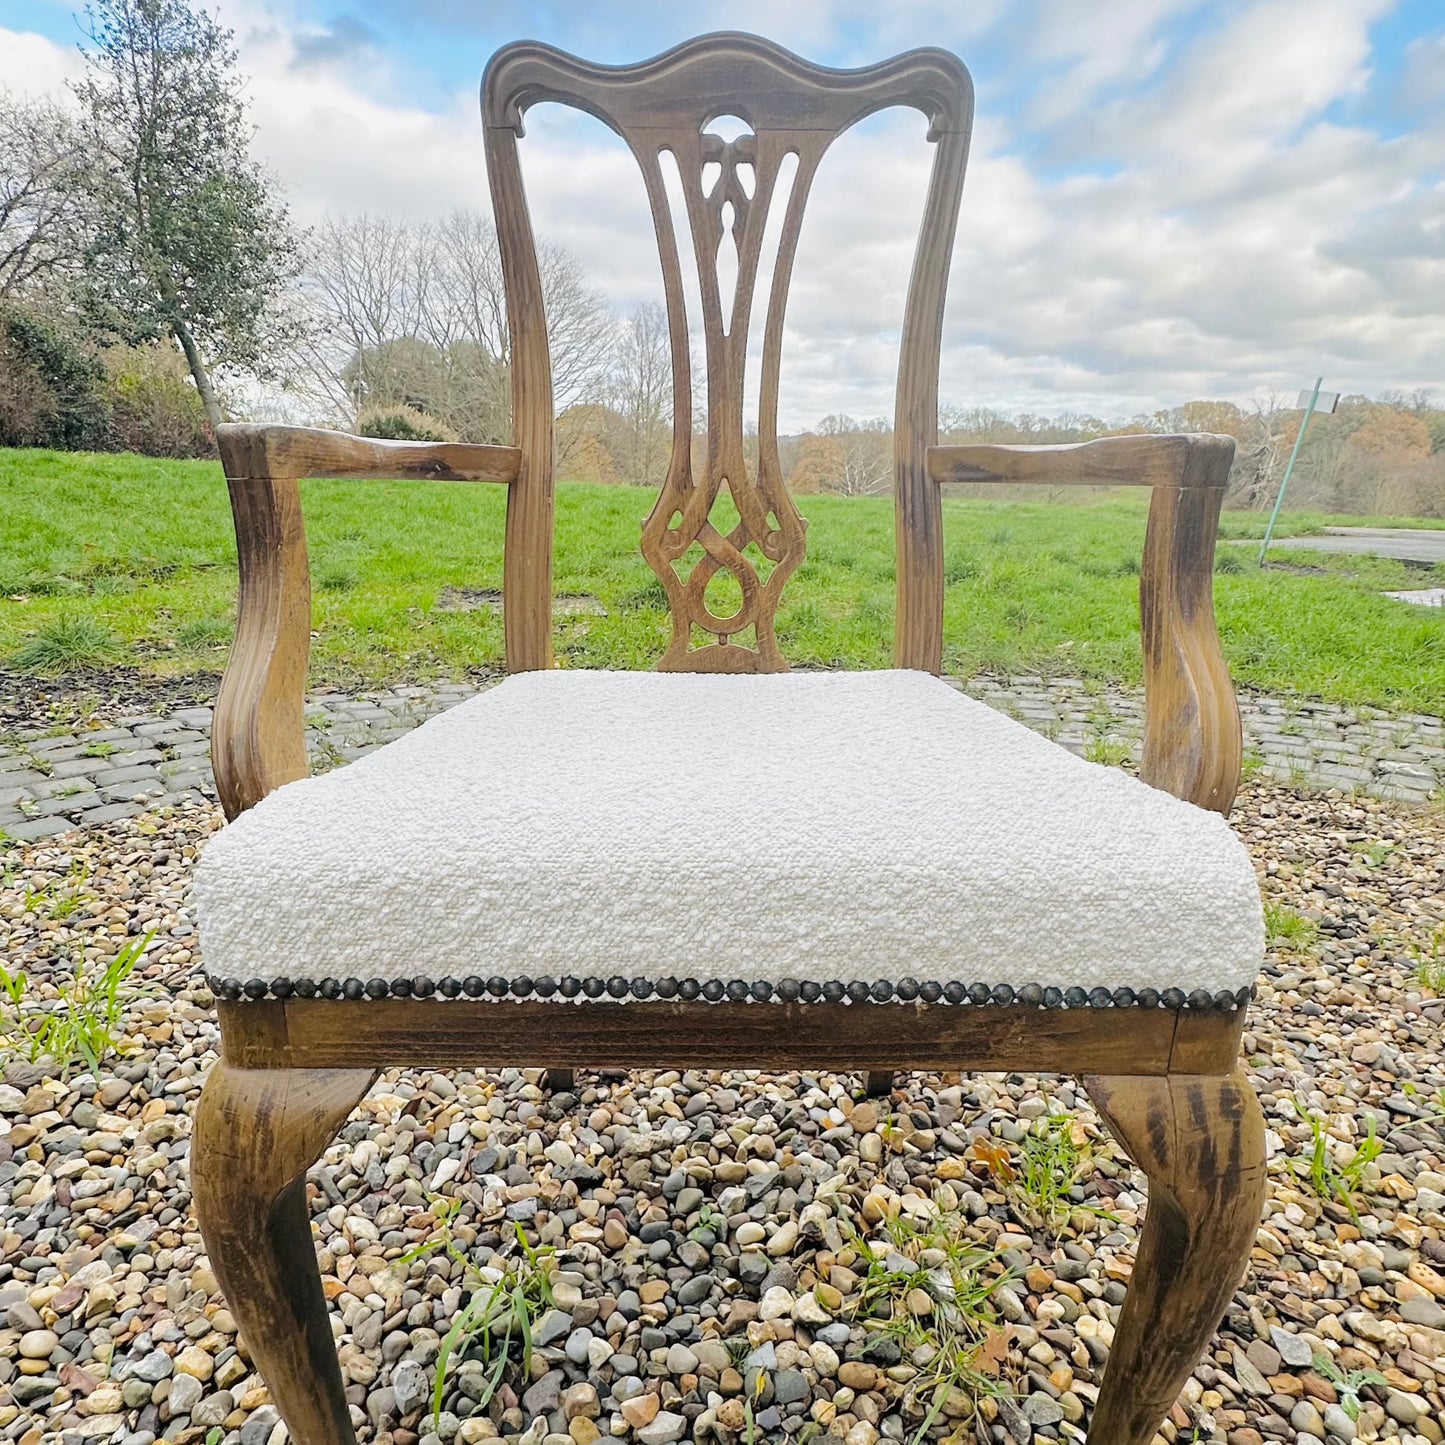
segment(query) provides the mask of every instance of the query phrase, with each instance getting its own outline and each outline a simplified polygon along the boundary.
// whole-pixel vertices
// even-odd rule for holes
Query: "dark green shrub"
[[[62,319],[47,316],[33,307],[12,304],[0,307],[0,445],[16,447],[45,447],[68,450],[99,449],[105,447],[110,418],[102,387],[104,371],[96,356],[70,331]]]

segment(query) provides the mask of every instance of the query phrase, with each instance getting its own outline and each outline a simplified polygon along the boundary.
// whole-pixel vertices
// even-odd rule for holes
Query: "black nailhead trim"
[[[1066,989],[1063,997],[1068,1008],[1075,1009],[1086,1007],[1088,1000],[1088,995],[1082,987],[1075,986]]]
[[[944,985],[943,996],[949,1004],[960,1005],[969,1000],[967,991],[961,981],[949,981]]]
[[[634,999],[643,1000],[649,998],[653,991],[653,985],[651,980],[644,978],[636,978],[631,982],[630,991]]]
[[[400,998],[412,996],[413,988],[412,980],[399,978],[391,981],[390,990],[392,996]]]
[[[1048,986],[1043,989],[1042,1003],[1044,1007],[1050,1009],[1058,1009],[1063,1005],[1064,997],[1062,989],[1056,986]]]
[[[214,990],[227,1000],[236,1000],[242,996],[242,988],[241,983],[238,979],[228,978],[219,982],[219,986]]]
[[[1223,1011],[1232,1011],[1235,1007],[1234,995],[1229,990],[1223,990],[1216,993],[1213,1000],[1213,1008]]]
[[[582,989],[585,996],[590,999],[598,999],[604,996],[607,990],[606,981],[592,975],[583,980]]]
[[[726,987],[723,981],[716,979],[709,979],[702,985],[701,992],[703,998],[710,1003],[720,1002],[726,995]]]
[[[365,996],[365,988],[361,980],[349,977],[342,982],[342,992],[345,998],[352,1001],[362,1000]]]
[[[1191,992],[1188,996],[1188,1005],[1191,1009],[1198,1010],[1210,1009],[1214,1000],[1208,990],[1198,989]]]
[[[511,994],[515,997],[522,998],[529,996],[533,988],[533,982],[529,976],[520,976],[512,981],[510,987]]]
[[[835,980],[830,980],[822,984],[822,995],[824,1000],[830,1003],[840,1003],[846,998],[847,992],[842,982]]]
[[[316,996],[318,986],[314,980],[302,978],[296,981],[294,986],[297,996],[308,999]]]
[[[801,986],[798,980],[791,979],[783,979],[777,986],[777,993],[780,1000],[786,1003],[792,1003],[798,1001],[801,991]]]
[[[676,979],[670,977],[657,981],[655,991],[658,997],[665,1000],[671,1000],[677,996],[679,989],[679,984]]]
[[[981,1006],[989,1002],[991,996],[989,986],[979,982],[970,985],[967,991],[970,1000],[973,1004]]]
[[[1088,999],[1090,1007],[1097,1008],[1106,1008],[1112,1006],[1113,1000],[1112,993],[1107,987],[1097,986],[1089,991]]]
[[[577,997],[583,990],[583,981],[575,976],[566,976],[559,981],[559,991],[564,998],[572,999]]]
[[[1121,1008],[1130,1008],[1135,1005],[1136,997],[1134,990],[1126,986],[1121,986],[1114,991],[1113,996],[1114,1006]]]
[[[323,997],[334,1000],[342,996],[343,987],[340,981],[332,977],[322,978],[319,987],[319,991]]]
[[[626,997],[629,992],[629,981],[621,976],[613,976],[606,981],[606,992],[612,999],[620,999]]]
[[[930,1003],[937,1003],[943,996],[943,987],[937,980],[927,980],[919,984],[919,997],[924,1001]]]
[[[1139,1007],[1149,1009],[1158,1008],[1160,1001],[1160,991],[1149,986],[1138,991],[1137,1002]]]
[[[899,981],[896,991],[899,999],[906,1002],[912,1001],[918,997],[920,989],[918,981],[911,978],[905,978]]]
[[[412,989],[415,996],[421,998],[431,997],[437,990],[436,981],[424,974],[415,978],[412,982]]]
[[[479,975],[468,975],[462,981],[462,992],[469,998],[475,999],[481,997],[485,990],[485,982]]]
[[[749,996],[749,985],[743,980],[732,980],[727,983],[725,990],[727,998],[734,1002],[744,1002]]]
[[[690,978],[682,981],[679,985],[679,997],[686,1001],[694,1001],[701,995],[702,987],[698,980]]]
[[[1183,991],[1177,988],[1170,988],[1162,992],[1161,999],[1166,1008],[1172,1011],[1177,1011],[1185,1006],[1187,999]]]
[[[854,980],[847,985],[847,994],[851,1002],[855,1004],[862,1004],[868,1001],[871,995],[870,985],[861,980]]]
[[[1036,983],[1026,985],[1019,990],[1018,997],[1020,1002],[1031,1007],[1038,1007],[1042,1005],[1044,992],[1042,986]]]
[[[1255,992],[1253,985],[1241,988],[1236,992],[1235,997],[1237,1004],[1241,1007],[1247,1006],[1253,999]]]
[[[558,980],[550,976],[546,976],[535,980],[534,985],[534,991],[539,997],[550,998],[558,991]]]
[[[1001,1006],[1010,1005],[1014,1002],[1015,992],[1012,986],[1005,984],[998,984],[991,991],[991,998],[994,1003]]]
[[[273,996],[278,999],[283,999],[291,995],[293,988],[291,980],[285,977],[281,977],[272,981],[270,986]]]
[[[462,990],[462,985],[461,981],[452,976],[444,976],[437,985],[437,990],[444,998],[453,999],[459,996]]]
[[[244,982],[243,991],[247,997],[256,1000],[263,999],[268,991],[266,981],[255,979]]]
[[[893,994],[893,985],[886,980],[878,980],[873,983],[870,992],[871,998],[877,1002],[888,1002]]]
[[[799,996],[803,1002],[811,1004],[819,1002],[823,997],[824,992],[822,984],[814,980],[807,980],[800,983]]]
[[[773,985],[764,979],[752,983],[750,990],[751,997],[757,1002],[768,1002],[773,994]]]
[[[508,980],[500,976],[493,976],[487,979],[486,989],[489,994],[498,998],[504,997],[510,992],[510,985]]]
[[[387,997],[390,991],[388,981],[380,978],[373,978],[366,983],[365,992],[371,999],[379,999]]]

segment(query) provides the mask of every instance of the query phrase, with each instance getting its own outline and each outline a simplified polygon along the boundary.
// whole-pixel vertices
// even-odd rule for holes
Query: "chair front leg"
[[[1263,1209],[1267,1182],[1263,1116],[1252,1088],[1240,1071],[1226,1076],[1088,1077],[1083,1083],[1100,1114],[1149,1181],[1148,1207],[1134,1269],[1111,1349],[1089,1435],[1092,1445],[1148,1445],[1200,1358],[1244,1274]]]
[[[375,1079],[373,1071],[307,1070],[241,1070],[218,1061],[205,1084],[195,1119],[190,1168],[194,1205],[212,1267],[252,1357],[296,1445],[354,1445],[354,1436],[319,1272],[305,1197],[305,1175]]]

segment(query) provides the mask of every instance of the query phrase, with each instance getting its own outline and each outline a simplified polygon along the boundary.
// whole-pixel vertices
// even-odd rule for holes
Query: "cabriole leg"
[[[1102,1117],[1149,1181],[1148,1207],[1135,1265],[1109,1357],[1089,1435],[1091,1445],[1148,1445],[1205,1349],[1245,1271],[1264,1204],[1266,1173],[1263,1115],[1250,1085],[1238,1071],[1228,1076],[1088,1077],[1083,1082]]]
[[[371,1071],[305,1070],[239,1070],[219,1062],[207,1079],[195,1119],[190,1166],[193,1201],[212,1267],[252,1357],[296,1445],[354,1445],[354,1437],[312,1239],[305,1197],[305,1175],[377,1076]]]

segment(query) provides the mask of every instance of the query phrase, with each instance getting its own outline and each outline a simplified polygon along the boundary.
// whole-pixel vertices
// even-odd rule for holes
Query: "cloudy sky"
[[[235,30],[249,83],[256,153],[281,179],[298,219],[362,209],[423,218],[487,203],[475,90],[484,61],[497,44],[526,35],[614,64],[639,59],[707,28],[750,28],[825,64],[861,65],[916,44],[944,45],[961,55],[976,79],[977,118],[950,291],[941,392],[950,403],[1118,417],[1207,395],[1247,402],[1272,390],[1289,394],[1323,371],[1327,387],[1350,393],[1424,387],[1445,395],[1445,4],[1440,0],[853,0],[633,0],[219,0],[220,17]],[[903,292],[931,149],[915,114],[877,117],[838,142],[820,173],[801,243],[785,348],[782,424],[798,428],[834,410],[868,416],[890,411]],[[661,293],[641,187],[628,155],[598,123],[547,106],[533,113],[523,157],[538,231],[575,249],[598,286],[619,306]],[[70,0],[0,0],[0,85],[31,92],[58,90],[77,67],[78,26]]]

